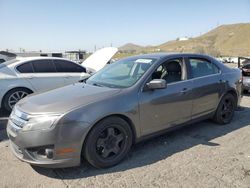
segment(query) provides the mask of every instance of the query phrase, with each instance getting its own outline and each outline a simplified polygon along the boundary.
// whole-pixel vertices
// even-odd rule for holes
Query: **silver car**
[[[43,93],[29,96],[21,100],[15,107],[10,116],[7,128],[12,152],[20,159],[33,165],[54,168],[76,166],[80,164],[82,158],[86,159],[91,165],[100,168],[110,167],[120,162],[129,151],[132,145],[142,140],[174,128],[210,118],[220,124],[227,124],[232,120],[235,108],[239,104],[241,95],[241,73],[239,69],[230,69],[210,56],[194,54],[168,54],[160,53],[156,54],[143,55],[126,58],[107,66],[84,82],[75,84]]]

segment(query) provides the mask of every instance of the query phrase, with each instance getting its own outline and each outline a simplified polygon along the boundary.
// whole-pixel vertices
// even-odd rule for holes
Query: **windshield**
[[[87,84],[91,84],[101,86],[111,87],[118,88],[124,88],[129,87],[135,84],[156,60],[157,59],[145,58],[130,58],[122,60],[121,60],[109,65],[108,65],[98,72],[89,78],[86,82]]]

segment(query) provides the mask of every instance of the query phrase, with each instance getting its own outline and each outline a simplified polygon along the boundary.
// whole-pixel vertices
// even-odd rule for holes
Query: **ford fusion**
[[[50,91],[29,96],[23,99],[16,104],[10,116],[7,128],[7,132],[10,139],[11,148],[16,157],[33,165],[53,168],[78,166],[83,158],[94,166],[100,168],[110,167],[120,162],[129,151],[132,145],[144,139],[161,133],[174,128],[210,118],[219,124],[227,124],[232,120],[235,108],[239,104],[241,95],[241,73],[239,69],[230,69],[210,56],[195,54],[169,54],[159,53],[130,57],[116,62],[105,67],[83,83],[79,83]]]

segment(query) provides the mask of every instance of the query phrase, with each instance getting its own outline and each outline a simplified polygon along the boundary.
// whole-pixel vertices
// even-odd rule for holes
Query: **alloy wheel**
[[[232,100],[225,98],[225,100],[223,101],[221,113],[221,118],[225,121],[226,121],[230,120],[233,114],[234,109],[234,105]]]
[[[8,104],[11,109],[13,109],[14,105],[20,100],[28,95],[28,93],[24,91],[17,91],[13,93],[12,93],[9,98],[8,100]]]
[[[115,127],[109,127],[100,133],[100,134],[97,140],[96,145],[96,151],[99,156],[104,159],[108,159],[117,156],[122,151],[125,145],[124,143],[125,141],[125,136],[123,132],[122,134],[122,131]]]

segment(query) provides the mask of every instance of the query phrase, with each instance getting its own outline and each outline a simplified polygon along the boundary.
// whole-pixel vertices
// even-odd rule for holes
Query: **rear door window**
[[[72,62],[64,60],[56,60],[52,61],[54,62],[57,72],[66,73],[77,73],[86,72],[86,69],[83,67]]]
[[[29,61],[28,63],[24,63],[24,64],[18,66],[17,69],[20,73],[33,73],[33,68],[31,63]]]
[[[209,61],[205,59],[195,58],[189,58],[189,60],[192,72],[193,78],[196,78],[211,75],[219,73],[220,71],[218,67]]]
[[[52,61],[53,60],[49,60],[45,59],[47,60],[38,60],[32,61],[32,63],[34,70],[35,73],[55,73],[56,71],[55,67]]]

